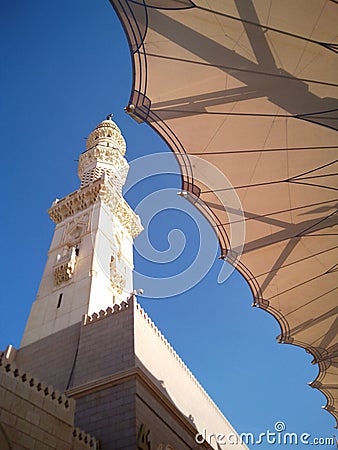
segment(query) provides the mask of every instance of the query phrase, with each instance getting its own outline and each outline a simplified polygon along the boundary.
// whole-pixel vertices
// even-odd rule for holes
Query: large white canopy
[[[337,148],[338,104],[337,100],[338,46],[336,38],[338,27],[338,2],[333,0],[125,0],[110,0],[126,31],[133,61],[134,77],[129,112],[136,118],[147,122],[166,140],[180,163],[184,190],[194,197],[218,235],[222,254],[235,263],[236,255],[229,238],[229,214],[216,193],[196,181],[196,164],[192,165],[190,155],[196,155],[218,167],[235,188],[243,207],[246,224],[246,238],[243,252],[237,267],[251,287],[255,305],[271,313],[281,325],[280,342],[301,346],[311,353],[319,367],[318,375],[311,385],[321,390],[327,399],[326,409],[337,418],[337,374],[338,370],[337,315],[337,230]]]

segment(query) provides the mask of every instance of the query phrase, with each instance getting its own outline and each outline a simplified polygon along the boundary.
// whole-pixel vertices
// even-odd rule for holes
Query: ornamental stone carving
[[[56,264],[54,267],[54,280],[56,285],[58,285],[69,280],[73,276],[75,268],[77,257],[77,252],[75,247],[71,247],[64,255],[58,255]]]
[[[67,218],[72,216],[76,214],[81,211],[85,210],[95,203],[98,197],[100,190],[100,183],[103,180],[98,180],[97,182],[83,189],[78,190],[58,201],[53,203],[53,205],[48,211],[51,218],[56,224],[61,222]]]
[[[117,148],[105,147],[97,145],[84,153],[79,157],[78,172],[79,177],[81,180],[81,186],[85,186],[99,178],[105,173],[110,177],[116,180],[116,188],[121,191],[129,170],[129,166],[126,160]]]
[[[74,192],[55,203],[48,211],[52,220],[57,224],[74,215],[94,205],[96,201],[102,201],[120,221],[122,226],[128,231],[133,238],[137,236],[143,229],[139,216],[137,216],[122,196],[116,189],[113,182],[104,175],[102,177],[89,185]]]
[[[126,144],[121,132],[115,123],[111,119],[111,115],[106,118],[108,119],[101,122],[88,137],[86,145],[86,151],[80,155],[78,167],[78,174],[81,180],[81,187],[84,187],[98,179],[104,174],[113,179],[117,190],[122,191],[122,187],[125,182],[129,167],[124,155],[126,150]]]
[[[126,285],[126,282],[125,277],[117,270],[115,269],[111,271],[111,284],[112,288],[116,290],[118,294],[120,294],[121,295]]]
[[[89,136],[87,140],[86,145],[87,150],[91,149],[94,146],[101,143],[105,143],[108,141],[113,144],[121,152],[122,156],[125,154],[126,148],[126,144],[120,130],[116,124],[111,120],[104,120],[99,124]]]
[[[128,164],[126,160],[117,148],[107,147],[103,147],[98,145],[93,148],[81,154],[79,160],[78,169],[78,173],[80,178],[87,167],[97,161],[104,163],[109,163],[113,165],[118,170],[128,170]]]
[[[63,238],[63,242],[69,245],[74,245],[80,242],[82,236],[88,229],[90,217],[90,212],[81,215],[77,217],[73,220],[67,224],[66,230]]]

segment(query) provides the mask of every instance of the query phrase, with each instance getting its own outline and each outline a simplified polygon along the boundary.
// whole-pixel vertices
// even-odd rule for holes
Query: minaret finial
[[[107,115],[106,120],[112,120],[112,118],[113,114],[111,113]]]

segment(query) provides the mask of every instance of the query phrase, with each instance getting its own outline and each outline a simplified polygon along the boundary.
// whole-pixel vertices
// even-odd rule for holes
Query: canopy
[[[164,138],[176,156],[182,170],[182,187],[203,211],[218,235],[222,257],[236,265],[251,287],[254,305],[271,313],[281,325],[280,342],[301,346],[313,355],[313,363],[318,364],[319,374],[310,385],[321,390],[328,400],[325,408],[338,418],[336,407],[338,362],[337,321],[337,147],[338,104],[337,100],[338,46],[335,42],[338,22],[338,1],[334,0],[160,0],[110,0],[126,31],[133,62],[133,89],[127,111],[137,120],[147,122]],[[245,244],[239,262],[237,249],[231,248],[229,212],[219,199],[219,192],[208,189],[196,179],[196,164],[191,164],[191,154],[211,163],[221,170],[235,189],[243,207],[246,230]],[[216,190],[228,189],[226,185]]]

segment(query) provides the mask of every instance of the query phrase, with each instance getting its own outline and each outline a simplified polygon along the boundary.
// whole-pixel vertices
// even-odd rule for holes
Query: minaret
[[[123,198],[122,191],[129,167],[125,158],[126,144],[120,130],[109,115],[106,120],[102,121],[87,138],[86,151],[80,155],[78,167],[78,174],[81,181],[81,188],[63,198],[55,200],[48,213],[56,225],[45,268],[35,302],[33,303],[21,345],[24,346],[67,327],[81,320],[84,314],[92,314],[127,299],[133,289],[132,282],[133,260],[133,238],[142,231],[140,220]]]

